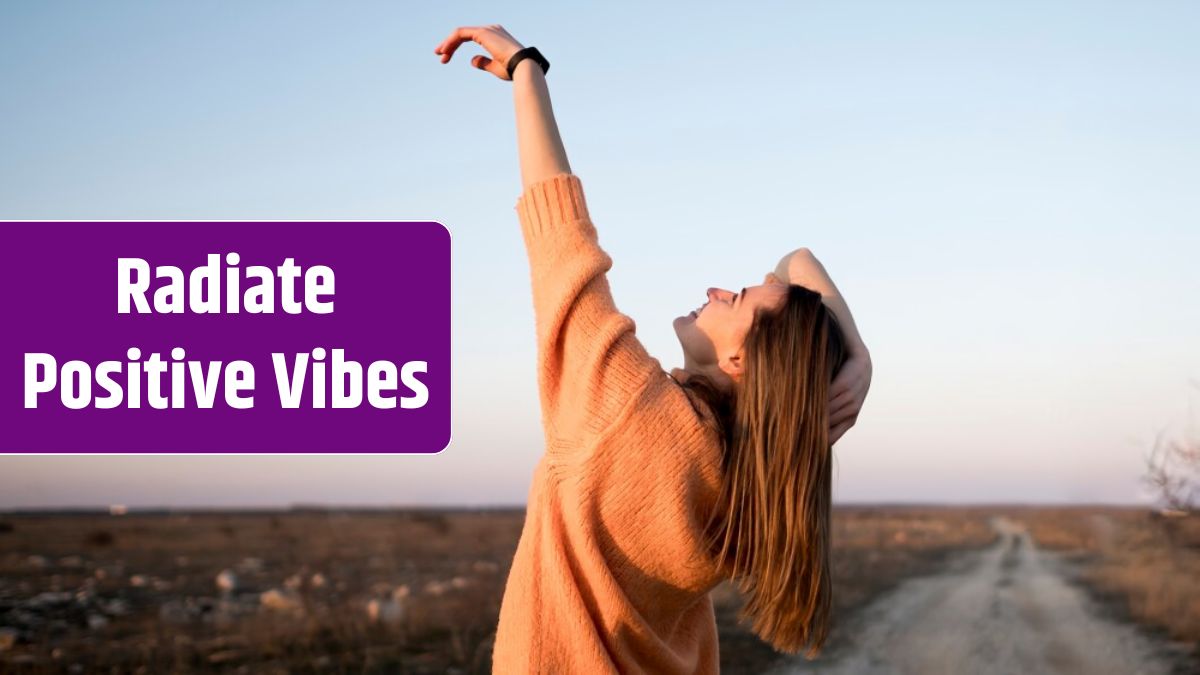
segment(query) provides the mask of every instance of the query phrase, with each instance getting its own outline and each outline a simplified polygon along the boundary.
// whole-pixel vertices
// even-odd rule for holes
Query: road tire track
[[[818,661],[791,660],[770,671],[772,675],[814,673],[883,675],[900,674],[942,674],[1085,673],[1089,675],[1157,675],[1181,672],[1181,647],[1149,637],[1137,627],[1108,618],[1082,590],[1064,580],[1057,560],[1037,550],[1025,528],[1009,519],[997,518],[991,523],[999,535],[997,543],[982,552],[962,555],[942,574],[909,580],[859,611],[842,630],[846,642]]]

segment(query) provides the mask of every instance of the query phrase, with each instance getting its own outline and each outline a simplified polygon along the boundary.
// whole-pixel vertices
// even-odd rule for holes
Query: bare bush
[[[1179,438],[1167,438],[1165,432],[1158,435],[1153,448],[1146,460],[1146,470],[1143,479],[1155,492],[1165,510],[1179,514],[1194,514],[1200,506],[1200,436],[1193,429]]]

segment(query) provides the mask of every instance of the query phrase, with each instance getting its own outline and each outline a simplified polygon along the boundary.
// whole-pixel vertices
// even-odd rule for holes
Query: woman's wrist
[[[544,77],[544,72],[534,59],[526,58],[516,64],[512,74],[512,81],[516,82],[520,78],[524,78],[536,74]]]

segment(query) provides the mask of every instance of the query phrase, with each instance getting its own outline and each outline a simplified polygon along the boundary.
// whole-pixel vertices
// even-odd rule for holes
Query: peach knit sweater
[[[561,174],[529,186],[516,204],[531,268],[537,344],[537,374],[546,448],[533,474],[525,522],[503,597],[493,659],[493,672],[502,674],[717,673],[719,645],[709,592],[722,578],[702,544],[701,531],[716,499],[721,469],[721,447],[705,408],[663,370],[638,341],[633,320],[615,309],[606,275],[613,261],[600,247],[577,175]]]

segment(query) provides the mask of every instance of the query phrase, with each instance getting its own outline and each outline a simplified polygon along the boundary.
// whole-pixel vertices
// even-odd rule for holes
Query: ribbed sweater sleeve
[[[636,336],[634,320],[616,310],[606,275],[613,261],[601,247],[586,204],[580,178],[565,173],[529,185],[515,205],[529,257],[536,328],[538,385],[548,452],[565,452],[585,445],[587,439],[604,431],[656,373],[661,374],[660,362],[650,357]]]

